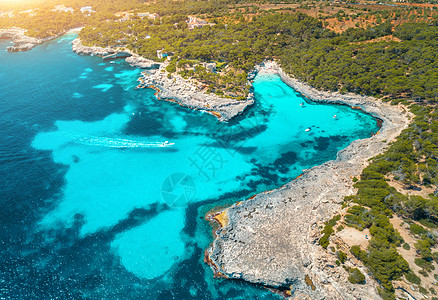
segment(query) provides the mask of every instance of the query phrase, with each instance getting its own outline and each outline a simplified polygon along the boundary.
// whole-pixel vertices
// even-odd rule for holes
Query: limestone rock
[[[373,98],[354,95],[344,95],[318,91],[288,76],[273,62],[259,68],[263,72],[274,72],[280,75],[284,82],[314,101],[344,104],[361,109],[374,115],[383,121],[379,133],[369,138],[355,141],[337,154],[337,159],[312,168],[297,179],[274,191],[259,194],[255,197],[228,208],[224,211],[228,217],[229,222],[215,233],[217,237],[207,251],[210,264],[215,271],[232,278],[238,278],[276,288],[283,288],[292,284],[296,294],[304,293],[315,299],[379,299],[373,280],[367,278],[367,284],[363,286],[353,286],[347,281],[347,272],[339,273],[336,268],[327,268],[327,262],[332,261],[316,242],[311,229],[313,224],[330,219],[339,209],[343,197],[354,193],[352,177],[359,175],[367,163],[368,159],[382,152],[400,133],[409,124],[409,120],[399,107],[390,105]],[[306,274],[310,276],[316,288],[312,289],[306,284],[304,278]],[[252,228],[252,234],[243,228]]]

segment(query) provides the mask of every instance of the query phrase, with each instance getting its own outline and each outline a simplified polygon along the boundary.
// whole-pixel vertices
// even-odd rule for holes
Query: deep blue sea
[[[376,120],[363,112],[343,106],[315,104],[302,97],[274,75],[259,75],[255,81],[256,104],[240,116],[227,123],[221,123],[210,115],[156,99],[151,89],[135,89],[140,72],[122,61],[103,61],[99,57],[80,56],[72,52],[70,43],[76,36],[68,35],[22,53],[9,53],[4,51],[11,41],[0,39],[0,298],[17,299],[81,298],[106,299],[272,299],[279,297],[262,288],[240,281],[215,279],[211,270],[203,261],[205,250],[212,241],[211,227],[204,218],[206,213],[215,207],[243,200],[259,192],[278,187],[299,175],[303,170],[335,158],[336,153],[354,140],[368,137],[378,130]],[[155,147],[165,142],[174,143],[168,147]]]

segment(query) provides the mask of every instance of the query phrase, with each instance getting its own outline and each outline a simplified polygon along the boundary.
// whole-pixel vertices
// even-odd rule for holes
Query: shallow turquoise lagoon
[[[152,90],[135,90],[140,72],[121,61],[103,61],[98,57],[79,56],[71,52],[70,42],[75,36],[69,35],[25,53],[8,53],[4,51],[9,41],[0,41],[0,110],[0,175],[5,179],[1,184],[1,225],[7,229],[2,234],[1,255],[1,272],[7,275],[6,296],[112,297],[165,299],[272,298],[277,297],[262,288],[238,281],[226,281],[212,278],[212,272],[203,262],[204,251],[212,240],[211,229],[204,219],[205,213],[216,206],[243,200],[256,193],[278,187],[298,176],[303,170],[335,158],[337,152],[355,140],[368,137],[378,130],[375,118],[346,106],[317,104],[303,98],[274,75],[259,75],[253,84],[257,103],[243,114],[227,123],[220,123],[213,116],[155,99]]]

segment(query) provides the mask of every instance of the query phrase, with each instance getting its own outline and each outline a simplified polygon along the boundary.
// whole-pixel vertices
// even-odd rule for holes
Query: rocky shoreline
[[[11,39],[13,44],[12,46],[7,47],[7,51],[12,52],[19,52],[28,51],[32,49],[36,46],[54,39],[66,33],[66,32],[61,33],[57,35],[42,39],[38,38],[31,37],[26,35],[27,30],[21,28],[15,27],[5,29],[0,29],[0,39]],[[77,29],[72,29],[75,30]]]
[[[50,39],[41,39],[30,37],[26,35],[26,30],[19,28],[14,27],[9,29],[0,29],[0,39],[4,39],[8,38],[12,40],[13,45],[8,47],[7,46],[7,51],[11,52],[26,51],[30,50],[36,46]]]
[[[99,56],[104,59],[108,59],[125,58],[125,61],[131,65],[131,66],[143,69],[158,69],[161,64],[145,58],[141,57],[129,50],[124,48],[103,47],[91,46],[84,46],[81,42],[80,38],[77,38],[71,42],[72,46],[72,50],[78,54],[83,55]]]
[[[178,103],[182,106],[206,112],[215,116],[221,121],[227,121],[240,114],[248,107],[254,104],[254,95],[251,91],[245,100],[237,100],[206,93],[206,87],[202,87],[199,83],[195,83],[188,80],[184,79],[179,75],[166,73],[165,68],[167,64],[163,64],[158,70],[149,73],[143,72],[144,77],[140,79],[141,87],[147,87],[155,89],[157,98]]]
[[[168,101],[177,103],[182,106],[206,112],[216,117],[221,121],[227,121],[243,112],[246,108],[254,103],[254,94],[250,92],[246,100],[238,100],[220,97],[214,94],[208,94],[197,84],[185,79],[178,75],[174,74],[170,75],[165,69],[168,63],[158,63],[144,58],[124,48],[100,47],[91,47],[83,45],[78,37],[72,43],[72,47],[73,51],[79,54],[100,56],[105,59],[106,57],[113,58],[117,58],[126,57],[125,61],[132,65],[132,66],[148,70],[147,72],[142,72],[143,76],[139,79],[140,83],[138,88],[151,88],[155,89],[157,98]]]
[[[218,215],[227,222],[219,222],[221,226],[215,233],[216,237],[211,246],[206,252],[206,260],[217,275],[229,278],[242,279],[249,282],[280,290],[285,290],[294,297],[307,296],[313,299],[378,299],[377,284],[366,274],[367,285],[352,285],[347,280],[348,273],[335,267],[333,258],[319,246],[320,226],[341,209],[342,198],[355,193],[352,178],[358,176],[371,158],[382,152],[409,124],[410,114],[401,106],[393,106],[371,97],[364,97],[352,94],[342,94],[319,91],[289,76],[274,62],[267,62],[255,69],[258,73],[278,74],[285,83],[312,100],[329,103],[343,104],[363,110],[382,120],[382,126],[378,134],[366,139],[355,141],[337,154],[337,159],[312,168],[298,178],[278,189],[259,194],[252,198],[238,203],[207,218],[216,220]]]

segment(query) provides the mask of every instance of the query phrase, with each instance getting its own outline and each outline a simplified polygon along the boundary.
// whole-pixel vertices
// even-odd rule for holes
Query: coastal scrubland
[[[146,58],[165,61],[157,57],[157,50],[164,50],[170,58],[166,70],[171,74],[176,72],[184,78],[197,80],[208,87],[206,92],[242,100],[248,95],[247,75],[256,65],[267,59],[277,60],[286,72],[318,89],[375,96],[396,105],[401,103],[414,114],[412,123],[384,153],[372,159],[359,178],[353,178],[358,194],[345,198],[343,213],[334,217],[321,230],[320,244],[324,248],[329,248],[331,237],[340,224],[361,230],[370,229],[370,241],[366,247],[353,245],[349,253],[360,260],[380,285],[379,292],[384,299],[395,299],[394,282],[404,278],[417,287],[420,292],[433,295],[434,286],[424,284],[425,278],[434,278],[438,261],[437,240],[438,214],[438,114],[436,107],[438,96],[438,5],[432,1],[421,3],[395,3],[391,1],[343,3],[316,1],[167,1],[161,2],[119,1],[92,1],[94,13],[84,14],[78,10],[91,1],[67,0],[61,3],[74,8],[74,12],[54,12],[52,6],[62,1],[47,1],[34,8],[35,14],[31,16],[14,12],[14,17],[0,16],[0,29],[15,26],[28,29],[28,35],[42,38],[62,33],[71,28],[84,26],[79,36],[85,45],[126,48]],[[402,217],[415,244],[409,246],[394,226],[393,216]],[[186,22],[189,15],[207,20],[211,25],[190,30]],[[363,284],[365,279],[358,269],[345,269],[352,283]],[[415,269],[401,253],[402,248],[408,251],[413,247]],[[138,13],[147,12],[160,14],[158,19],[140,18]],[[132,12],[129,17],[122,20],[117,12]],[[203,63],[215,63],[215,71],[208,70]],[[339,253],[339,267],[347,255]],[[408,191],[431,191],[414,195]]]
[[[370,165],[364,169],[359,179],[354,178],[355,186],[358,190],[356,195],[345,197],[346,213],[343,217],[342,224],[361,230],[370,229],[371,239],[369,245],[365,248],[358,245],[352,246],[350,250],[352,254],[366,265],[382,287],[380,293],[384,299],[393,299],[395,290],[392,282],[404,278],[409,282],[421,286],[422,280],[435,274],[435,267],[438,261],[438,252],[436,248],[437,239],[438,209],[437,172],[438,146],[438,113],[433,105],[410,104],[410,108],[415,115],[412,123],[389,148],[386,152],[372,159]],[[414,262],[421,269],[416,275],[407,261],[408,257],[400,255],[398,248],[410,250],[410,246],[394,228],[393,216],[402,217],[412,236],[415,257]],[[431,186],[434,192],[422,196],[418,195],[409,195],[400,192],[391,185],[390,177],[402,183],[405,190],[420,190]],[[333,227],[342,218],[338,215],[327,223],[324,229],[324,236],[319,240],[321,245],[326,248],[329,246],[329,237],[334,231]],[[434,288],[429,284],[428,289]]]
[[[437,242],[438,204],[437,176],[438,142],[438,114],[434,107],[411,104],[411,110],[416,114],[412,123],[389,148],[386,152],[374,158],[369,166],[365,168],[355,186],[358,190],[357,195],[345,197],[345,205],[358,204],[349,208],[344,219],[346,225],[360,229],[369,228],[372,238],[366,250],[356,246],[351,247],[351,253],[363,262],[382,285],[381,295],[386,299],[392,299],[395,291],[392,282],[404,276],[407,281],[420,285],[422,280],[417,275],[424,277],[434,276],[435,265],[438,261],[438,253],[435,247]],[[395,229],[391,221],[393,215],[400,216],[404,219],[416,241],[414,245],[416,254],[415,264],[421,267],[420,274],[414,274],[405,258],[398,253],[397,247],[404,246],[405,241]],[[424,197],[416,195],[409,196],[401,193],[388,183],[390,176],[394,176],[397,181],[401,181],[407,189],[420,189],[425,187],[434,186],[434,192]]]

